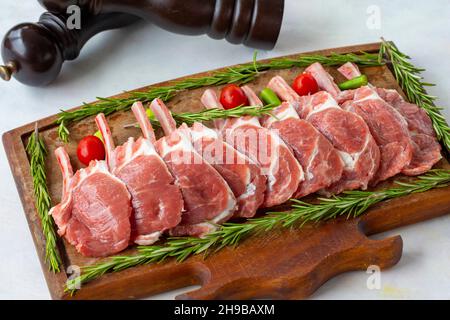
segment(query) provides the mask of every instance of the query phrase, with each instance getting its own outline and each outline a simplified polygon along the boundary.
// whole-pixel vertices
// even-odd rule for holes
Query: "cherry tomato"
[[[224,108],[226,109],[230,109],[243,105],[248,105],[249,103],[248,99],[244,93],[241,88],[234,84],[229,84],[223,88],[220,97],[220,101]]]
[[[292,86],[294,90],[295,91],[301,96],[310,95],[308,94],[313,94],[319,91],[318,85],[316,81],[312,75],[308,73],[304,73],[300,75],[299,75],[294,81]]]
[[[79,143],[77,149],[77,154],[78,158],[84,165],[88,166],[91,160],[105,160],[105,148],[103,142],[96,136],[91,135],[83,138]]]

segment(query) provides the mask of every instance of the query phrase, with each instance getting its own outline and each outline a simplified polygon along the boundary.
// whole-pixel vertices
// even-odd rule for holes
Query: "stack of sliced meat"
[[[93,161],[88,167],[73,174],[68,155],[62,147],[55,151],[63,176],[62,200],[50,212],[59,228],[58,233],[66,238],[81,254],[89,256],[107,256],[125,249],[129,244],[150,245],[157,241],[163,233],[175,236],[203,236],[215,230],[218,225],[232,218],[249,218],[254,216],[259,208],[279,205],[293,198],[300,198],[317,192],[327,195],[337,194],[346,190],[365,189],[398,174],[417,175],[426,172],[441,159],[441,148],[436,138],[430,119],[424,110],[405,101],[397,91],[374,87],[370,85],[354,90],[341,91],[329,73],[317,62],[306,69],[315,79],[321,91],[312,95],[300,96],[279,76],[273,78],[268,85],[284,102],[273,110],[272,115],[260,118],[249,116],[214,121],[215,129],[209,128],[200,123],[177,126],[169,110],[160,99],[155,99],[150,106],[166,135],[157,141],[142,103],[133,104],[132,110],[139,123],[143,136],[137,140],[130,138],[122,145],[116,148],[104,114],[97,115],[96,121],[105,141],[106,161]],[[207,89],[200,100],[206,108],[223,108],[213,90]],[[356,65],[348,63],[338,69],[347,79],[362,75]],[[262,106],[262,102],[248,85],[241,88],[252,106]]]

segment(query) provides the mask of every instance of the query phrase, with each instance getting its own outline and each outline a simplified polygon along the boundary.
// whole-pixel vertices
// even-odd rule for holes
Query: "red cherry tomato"
[[[301,96],[310,95],[308,94],[313,94],[319,91],[318,85],[316,81],[312,75],[308,73],[304,73],[300,75],[299,75],[294,81],[292,86],[294,90],[295,91]]]
[[[105,160],[105,148],[103,143],[98,137],[90,135],[92,136],[87,136],[82,139],[79,143],[77,149],[77,154],[78,158],[84,165],[88,166],[92,160]]]
[[[248,105],[249,103],[247,98],[241,88],[234,84],[229,84],[223,88],[220,97],[220,101],[224,108],[226,109],[230,109],[243,105]]]

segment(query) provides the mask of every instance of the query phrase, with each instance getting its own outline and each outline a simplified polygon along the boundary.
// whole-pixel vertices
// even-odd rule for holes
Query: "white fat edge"
[[[309,162],[307,166],[304,171],[306,171],[306,180],[311,180],[314,178],[314,174],[312,173],[310,169],[313,161],[317,155],[318,153],[318,148],[319,150],[318,143],[319,138],[318,136],[315,143],[315,147],[312,154],[309,159]]]
[[[133,148],[134,142],[135,142],[133,137],[129,137],[128,141],[125,146],[125,158],[126,162],[130,161],[133,155]]]
[[[357,160],[353,157],[354,153],[353,155],[343,151],[338,150],[338,152],[340,156],[344,163],[345,168],[353,170],[354,167]]]
[[[244,117],[240,117],[235,120],[231,128],[233,130],[239,128],[240,126],[247,125],[252,125],[256,127],[262,128],[258,118],[256,117],[250,117],[252,118]]]
[[[256,191],[256,186],[254,183],[250,183],[246,185],[246,192],[239,196],[237,200],[240,200],[248,198],[254,195]]]
[[[180,150],[189,152],[193,152],[197,154],[198,154],[195,150],[189,139],[184,136],[183,134],[179,133],[180,139],[175,145],[170,146],[167,142],[167,136],[162,139],[161,152],[161,156],[164,157],[168,154],[174,151]]]
[[[335,109],[340,109],[340,108],[337,103],[332,97],[331,95],[328,95],[328,98],[325,103],[324,103],[317,107],[315,106],[313,106],[313,110],[307,115],[306,120],[308,120],[312,117],[311,116],[317,113],[325,111],[325,110],[334,108]]]
[[[360,156],[366,149],[370,141],[370,134],[367,134],[366,137],[365,143],[363,147],[359,152],[351,154],[343,151],[337,150],[340,156],[344,163],[345,168],[353,170],[357,161],[359,160]]]
[[[228,196],[228,200],[226,209],[212,220],[215,223],[232,214],[236,211],[237,207],[237,201],[230,187],[226,181],[224,179],[224,183],[227,189]]]
[[[212,223],[208,222],[205,222],[197,224],[193,225],[196,226],[204,227],[208,228],[208,231],[204,233],[199,236],[200,238],[204,238],[209,234],[217,230],[218,228],[217,224]]]
[[[145,235],[141,235],[137,237],[136,238],[134,241],[136,244],[145,246],[146,245],[151,245],[159,240],[159,239],[162,234],[162,232],[161,232],[157,231],[159,232],[155,232]]]
[[[300,118],[294,107],[290,102],[287,107],[283,105],[281,106],[283,107],[282,111],[277,112],[277,108],[275,109],[272,116],[269,115],[266,121],[266,127],[269,127],[274,123],[278,121],[286,120],[291,118],[296,119],[300,119]]]
[[[133,138],[129,138],[129,139],[126,146],[126,156],[125,158],[126,160],[121,166],[114,169],[114,172],[118,172],[130,162],[140,156],[155,156],[160,159],[162,160],[153,145],[149,140],[145,139],[142,140],[142,142],[139,147],[135,152],[132,151],[134,146],[135,142]]]
[[[202,130],[198,130],[190,129],[190,132],[192,139],[194,142],[199,140],[205,138],[216,140],[218,139],[218,135],[216,131],[212,129],[205,126],[204,127],[203,125]]]
[[[383,101],[376,91],[372,89],[371,92],[373,92],[369,95],[361,99],[356,100],[355,98],[354,103],[358,103],[369,100],[381,100]]]
[[[210,219],[211,222],[216,224],[218,223],[229,216],[236,211],[237,202],[231,190],[227,184],[228,190],[228,198],[227,207],[218,215],[211,220]]]
[[[300,177],[300,181],[304,181],[305,180],[304,171],[302,167],[298,161],[296,159],[292,152],[288,146],[276,133],[271,130],[269,130],[272,136],[278,144],[278,148],[283,147],[287,149],[292,155],[295,161],[295,163],[298,169],[301,174]]]
[[[270,133],[272,139],[272,143],[276,143],[276,147],[272,153],[272,158],[270,162],[269,172],[267,175],[268,180],[267,187],[268,190],[271,191],[277,179],[275,177],[272,173],[277,170],[277,166],[279,165],[279,148],[283,147],[289,150],[289,148],[279,136],[271,130],[269,128],[269,135]],[[305,177],[303,169],[296,159],[295,162],[297,166],[297,167],[301,174],[300,177],[300,182],[305,180]]]

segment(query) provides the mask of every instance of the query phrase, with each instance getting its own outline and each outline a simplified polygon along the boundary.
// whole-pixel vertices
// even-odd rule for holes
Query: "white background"
[[[58,80],[50,86],[43,88],[26,87],[15,81],[0,83],[0,133],[55,113],[60,109],[78,105],[84,101],[92,101],[97,96],[107,96],[153,83],[219,67],[249,61],[253,53],[252,49],[212,40],[204,36],[188,37],[169,33],[147,23],[142,23],[127,29],[103,33],[89,42],[76,61],[66,63]],[[374,0],[310,1],[286,0],[285,18],[278,44],[274,50],[269,52],[259,51],[259,59],[313,50],[372,42],[376,42],[381,36],[395,41],[398,46],[413,57],[414,63],[427,69],[424,74],[427,81],[438,84],[429,91],[439,97],[439,105],[450,107],[450,3],[446,0],[410,1],[392,0],[378,1]],[[400,263],[392,269],[382,273],[381,290],[368,290],[366,286],[367,275],[364,271],[354,272],[339,276],[325,284],[312,298],[321,299],[345,299],[450,298],[450,215],[394,231],[388,234],[401,234],[404,241],[404,252]],[[49,295],[5,155],[2,148],[0,157],[0,298],[25,299],[48,299]],[[0,35],[4,34],[10,27],[26,21],[35,22],[42,11],[36,1],[2,0],[0,6]],[[378,5],[381,10],[381,29],[371,29],[366,26],[369,5]],[[158,296],[157,298],[173,298],[172,293]],[[450,112],[447,107],[444,112],[448,120]]]

